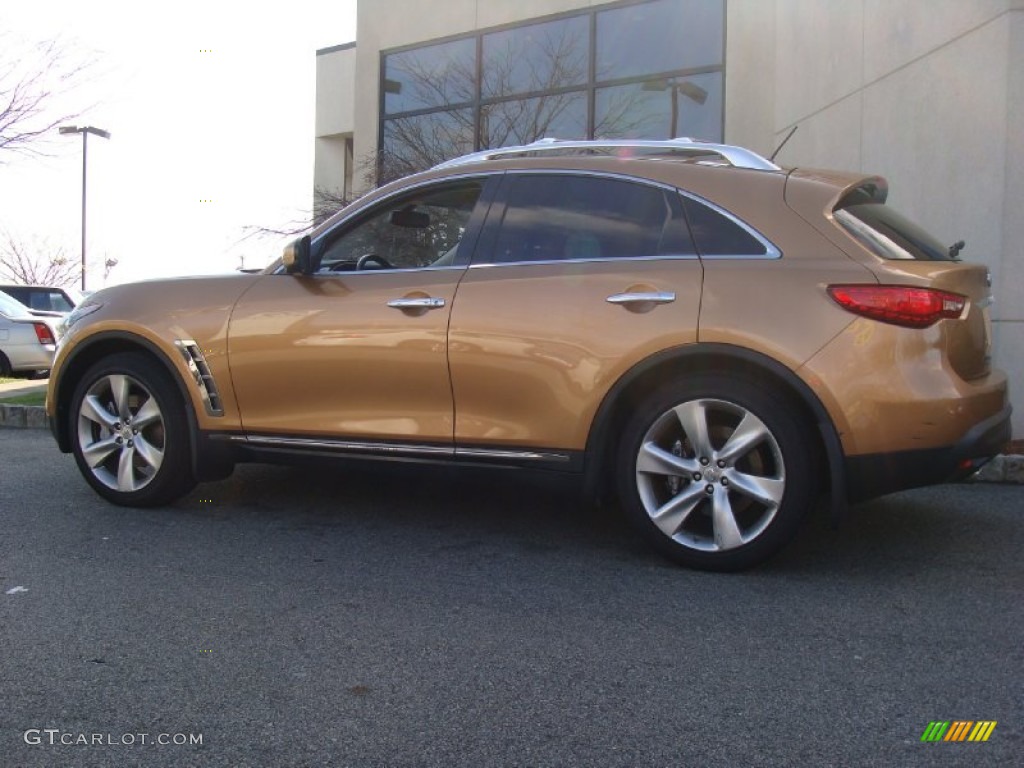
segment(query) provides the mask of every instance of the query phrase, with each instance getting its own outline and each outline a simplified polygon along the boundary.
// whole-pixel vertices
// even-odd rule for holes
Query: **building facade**
[[[993,355],[1011,379],[1015,437],[1024,436],[1024,92],[1024,0],[625,0],[610,3],[569,0],[360,0],[356,42],[318,51],[314,186],[322,194],[350,198],[382,181],[476,149],[528,142],[540,137],[663,138],[675,135],[739,144],[769,156],[794,127],[798,128],[776,157],[782,166],[824,167],[879,174],[890,180],[890,203],[947,242],[967,241],[961,257],[989,265],[994,282]]]

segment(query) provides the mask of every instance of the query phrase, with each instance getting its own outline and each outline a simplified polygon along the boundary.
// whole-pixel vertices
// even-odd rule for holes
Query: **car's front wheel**
[[[101,360],[90,368],[76,387],[70,411],[72,446],[76,461],[86,480],[101,496],[118,505],[147,507],[170,503],[196,486],[190,466],[189,440],[184,403],[164,369],[156,362],[139,353],[120,353]]]
[[[816,482],[807,430],[789,400],[727,374],[704,374],[665,386],[646,400],[627,422],[618,454],[618,493],[631,519],[657,549],[683,565],[710,570],[738,570],[757,564],[773,554],[791,539],[814,498]]]

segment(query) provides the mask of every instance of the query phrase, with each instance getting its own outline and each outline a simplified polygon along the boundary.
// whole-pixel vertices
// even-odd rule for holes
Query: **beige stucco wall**
[[[1019,214],[1024,179],[1024,0],[842,0],[729,0],[727,24],[726,141],[769,153],[795,125],[799,128],[777,157],[783,165],[832,167],[882,174],[890,181],[890,202],[946,242],[967,241],[963,257],[989,265],[994,276],[994,352],[997,364],[1011,375],[1015,435],[1024,435],[1024,218]]]
[[[314,176],[314,189],[328,190],[340,195],[344,192],[346,175],[352,172],[346,166],[345,139],[352,138],[354,129],[354,113],[352,107],[356,100],[356,47],[340,46],[336,49],[318,52],[316,60],[316,90]]]
[[[795,124],[799,129],[777,158],[784,165],[820,166],[878,173],[889,178],[891,202],[945,241],[967,240],[964,257],[990,265],[995,282],[994,329],[996,363],[1012,375],[1015,435],[1024,437],[1024,216],[1020,212],[1024,191],[1024,0],[727,0],[725,140],[769,154]],[[604,3],[593,0],[445,0],[444,4],[419,0],[361,0],[351,83],[358,83],[350,102],[333,102],[348,110],[357,165],[377,149],[380,51],[483,28]],[[321,160],[318,146],[318,166],[325,174],[336,162],[327,146]],[[318,78],[318,138],[323,94]],[[325,105],[325,124],[335,121]]]

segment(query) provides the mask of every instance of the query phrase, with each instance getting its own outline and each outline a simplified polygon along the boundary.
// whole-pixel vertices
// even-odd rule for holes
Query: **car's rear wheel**
[[[167,374],[158,363],[139,353],[121,353],[102,360],[89,369],[76,388],[70,409],[72,447],[79,468],[90,485],[102,496],[115,504],[146,507],[170,503],[196,486],[190,464],[189,442],[184,403]]]
[[[0,351],[0,377],[10,377],[13,371],[10,363],[7,357]]]
[[[814,498],[816,482],[807,430],[790,401],[727,374],[704,374],[661,388],[645,401],[626,424],[618,454],[618,482],[620,498],[633,522],[660,551],[682,565],[709,570],[739,570],[757,564],[773,554],[791,539]]]

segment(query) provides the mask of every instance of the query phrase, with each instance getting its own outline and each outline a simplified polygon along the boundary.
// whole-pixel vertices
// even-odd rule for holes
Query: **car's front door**
[[[233,312],[229,332],[229,353],[234,389],[248,440],[269,447],[360,447],[384,452],[396,445],[443,453],[451,451],[454,417],[447,357],[447,333],[450,310],[485,210],[484,179],[471,179],[419,187],[376,204],[313,242],[313,254],[321,257],[319,272],[308,276],[269,274],[244,295]]]

